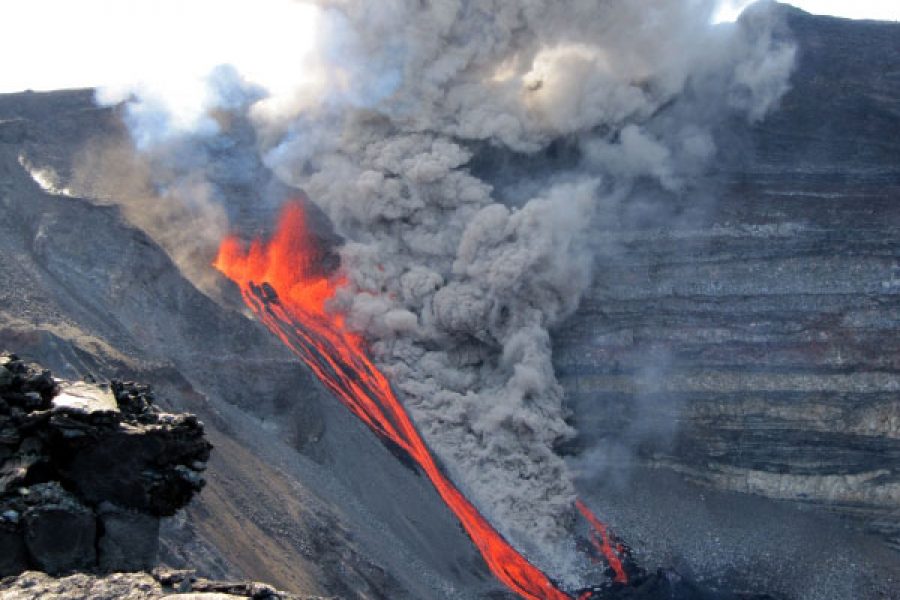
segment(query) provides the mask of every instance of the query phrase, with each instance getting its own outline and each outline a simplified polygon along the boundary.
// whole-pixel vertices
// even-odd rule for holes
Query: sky
[[[113,91],[126,85],[133,86],[138,72],[142,84],[152,89],[179,88],[183,102],[196,104],[205,89],[201,81],[217,65],[230,62],[249,80],[275,93],[282,89],[292,89],[303,76],[304,65],[315,43],[319,10],[296,0],[35,0],[0,0],[0,19],[5,25],[0,41],[0,93],[82,87],[105,87]],[[900,20],[900,0],[796,0],[792,3],[809,12],[855,18]],[[716,21],[734,20],[749,0],[722,0]]]
[[[0,0],[0,22],[4,22],[4,32],[0,39],[0,92],[107,86],[111,88],[133,83],[137,72],[146,85],[158,89],[177,87],[185,90],[185,102],[191,101],[190,95],[201,93],[194,79],[203,78],[216,66],[225,63],[232,64],[249,79],[277,93],[279,87],[290,89],[302,75],[304,60],[315,43],[317,8],[291,0],[68,0]]]
[[[781,0],[786,2],[813,14],[830,15],[855,19],[870,19],[900,21],[900,0]],[[732,21],[737,18],[743,8],[752,2],[752,0],[722,0],[717,20],[722,21]]]

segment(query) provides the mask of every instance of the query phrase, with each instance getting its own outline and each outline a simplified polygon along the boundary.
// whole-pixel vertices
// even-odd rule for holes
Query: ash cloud
[[[765,7],[733,26],[709,26],[716,3],[710,0],[482,0],[388,1],[335,0],[318,4],[321,32],[316,75],[307,86],[288,91],[248,93],[241,102],[212,101],[216,126],[176,140],[153,128],[166,121],[132,119],[133,135],[152,164],[150,179],[158,189],[195,178],[212,183],[211,202],[233,221],[242,191],[272,177],[309,195],[345,241],[339,252],[349,282],[335,301],[353,327],[367,335],[375,361],[386,372],[425,437],[457,483],[506,537],[559,579],[576,578],[570,536],[575,495],[568,467],[553,448],[573,436],[562,391],[551,366],[550,331],[573,313],[591,281],[599,232],[613,213],[640,199],[634,191],[639,181],[669,193],[683,193],[716,153],[711,128],[717,120],[739,113],[751,121],[761,119],[787,89],[794,53]],[[474,167],[491,154],[534,165],[561,140],[571,149],[571,160],[510,175]],[[130,114],[140,114],[145,100],[139,95],[131,101]],[[216,152],[217,144],[236,144],[230,152]]]
[[[213,257],[211,251],[228,230],[228,218],[224,206],[214,200],[212,187],[207,178],[197,173],[187,173],[163,186],[164,175],[146,157],[136,154],[127,140],[95,140],[76,156],[74,175],[69,187],[76,195],[91,198],[97,203],[118,205],[125,219],[135,226],[149,233],[166,252],[186,277],[199,288],[210,294],[218,294],[217,278],[205,266]]]

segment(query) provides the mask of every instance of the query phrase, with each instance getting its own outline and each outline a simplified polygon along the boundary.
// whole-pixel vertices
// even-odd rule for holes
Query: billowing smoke
[[[553,448],[571,437],[563,394],[551,366],[550,331],[574,311],[591,280],[598,227],[617,206],[634,201],[637,181],[668,193],[686,193],[716,152],[710,127],[737,114],[759,121],[786,90],[795,52],[762,6],[736,25],[711,27],[714,0],[331,0],[318,3],[318,45],[304,85],[273,92],[231,70],[224,86],[220,71],[212,81],[208,118],[196,132],[169,131],[166,118],[150,118],[158,106],[136,86],[127,111],[135,140],[149,157],[155,185],[178,190],[183,183],[202,181],[213,187],[212,197],[232,219],[241,190],[276,178],[303,191],[323,210],[345,242],[339,254],[349,282],[335,302],[353,327],[365,334],[377,363],[388,374],[423,434],[453,478],[502,533],[546,569],[566,573],[574,491],[566,466]],[[503,161],[535,166],[508,174],[488,168]],[[567,148],[566,160],[543,160],[558,147]]]

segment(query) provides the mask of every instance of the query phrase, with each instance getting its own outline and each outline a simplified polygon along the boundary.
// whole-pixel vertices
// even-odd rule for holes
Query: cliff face
[[[878,532],[888,544],[900,549],[900,166],[900,25],[816,17],[784,8],[787,25],[799,48],[797,69],[780,109],[756,127],[719,131],[721,161],[710,178],[712,196],[697,220],[673,219],[671,224],[601,234],[615,240],[616,252],[598,258],[595,284],[575,317],[555,335],[557,367],[570,398],[579,437],[572,451],[591,452],[604,464],[593,473],[635,466],[680,473],[710,487],[825,507],[859,517],[854,527]],[[693,198],[675,198],[673,213],[690,205]]]

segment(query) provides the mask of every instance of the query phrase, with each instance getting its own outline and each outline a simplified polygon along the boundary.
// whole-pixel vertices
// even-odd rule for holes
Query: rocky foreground
[[[186,505],[205,483],[202,475],[211,451],[202,423],[192,414],[168,414],[155,407],[153,391],[147,386],[129,382],[68,382],[53,378],[50,371],[7,352],[0,354],[0,577],[0,597],[8,600],[104,598],[154,599],[186,594],[193,598],[248,597],[258,599],[299,599],[262,583],[209,581],[191,571],[156,569],[161,519]]]
[[[23,361],[13,354],[0,354],[0,576],[35,568],[54,574],[83,570],[117,571],[152,568],[156,563],[160,517],[172,515],[203,487],[202,475],[211,447],[204,437],[202,424],[193,415],[163,413],[153,406],[153,393],[147,386],[114,381],[108,384],[56,381],[48,370]]]
[[[47,598],[72,599],[105,599],[154,600],[170,598],[185,600],[226,600],[236,598],[251,598],[255,600],[327,600],[319,597],[299,596],[279,591],[268,585],[255,582],[218,582],[195,577],[192,572],[155,570],[153,572],[115,573],[103,576],[79,573],[63,577],[53,577],[41,572],[29,571],[15,577],[9,577],[0,581],[0,596],[6,600],[35,600]]]

